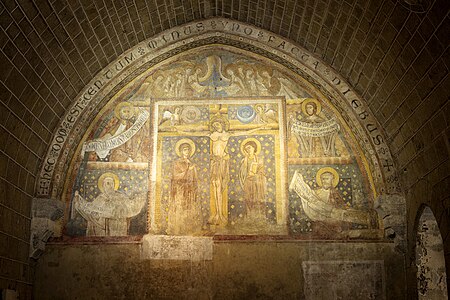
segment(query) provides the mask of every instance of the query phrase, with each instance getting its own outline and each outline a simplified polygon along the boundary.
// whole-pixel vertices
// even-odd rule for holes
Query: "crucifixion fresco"
[[[179,59],[152,69],[118,93],[101,112],[84,137],[66,186],[67,212],[65,231],[69,236],[132,236],[150,234],[201,236],[208,235],[288,235],[302,239],[379,238],[381,226],[374,208],[374,189],[367,163],[345,123],[324,97],[287,75],[282,68],[236,51],[220,50],[186,55]]]

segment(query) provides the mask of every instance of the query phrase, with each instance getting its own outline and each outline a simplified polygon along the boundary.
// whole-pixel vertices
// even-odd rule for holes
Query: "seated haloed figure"
[[[292,179],[290,186],[290,190],[294,190],[301,199],[303,210],[308,218],[312,221],[317,221],[317,226],[331,233],[336,231],[336,233],[352,229],[352,224],[359,225],[369,229],[378,228],[378,217],[376,213],[373,209],[366,209],[362,210],[353,208],[350,204],[345,203],[342,197],[336,187],[339,181],[339,175],[332,167],[326,167],[319,170],[316,175],[316,181],[319,187],[313,190],[309,186],[304,180],[303,176],[296,171]]]
[[[89,153],[89,161],[95,161],[126,162],[128,163],[137,162],[146,162],[150,154],[149,138],[149,129],[148,124],[149,112],[128,102],[120,102],[116,107],[114,111],[115,115],[105,127],[98,138],[86,141],[83,146],[81,155],[83,158],[85,153]]]
[[[98,180],[98,187],[101,193],[91,202],[84,199],[76,190],[74,197],[74,208],[87,222],[86,236],[124,236],[128,235],[129,219],[139,214],[145,203],[145,197],[141,196],[130,197],[125,194],[118,191],[119,183],[118,175],[111,173],[103,173]]]

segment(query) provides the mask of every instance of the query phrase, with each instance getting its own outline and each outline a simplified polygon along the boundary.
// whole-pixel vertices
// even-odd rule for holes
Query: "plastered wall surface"
[[[416,262],[418,270],[418,287],[419,299],[428,299],[433,300],[444,299],[448,299],[447,276],[445,270],[445,260],[442,240],[436,220],[430,208],[426,207],[423,212],[419,221],[416,245]]]
[[[35,299],[305,299],[305,291],[309,299],[325,299],[315,287],[317,280],[324,277],[330,284],[321,288],[329,293],[333,292],[337,299],[343,296],[347,299],[366,299],[370,293],[378,299],[405,299],[403,258],[394,251],[392,243],[346,243],[274,241],[232,242],[216,241],[213,246],[213,255],[211,260],[193,260],[141,259],[142,244],[90,245],[49,245],[46,251],[37,264],[35,290]],[[340,269],[330,273],[331,268],[321,267],[329,272],[320,277],[306,276],[312,271],[305,271],[305,265],[324,264],[340,265]],[[351,270],[359,270],[352,279],[360,288],[346,289]],[[364,286],[379,286],[380,290],[362,292]],[[381,276],[381,267],[385,272]]]

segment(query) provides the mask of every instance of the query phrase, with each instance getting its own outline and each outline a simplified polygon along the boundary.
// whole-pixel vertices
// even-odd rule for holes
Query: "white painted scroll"
[[[325,202],[328,200],[319,198],[315,191],[314,192],[304,180],[302,175],[296,171],[295,172],[288,189],[296,192],[301,199],[303,209],[308,218],[314,221],[341,221],[355,223],[370,226],[373,217],[373,213],[366,211],[362,211],[350,208],[346,209],[336,208],[333,204]]]
[[[95,152],[101,159],[105,158],[109,153],[109,151],[122,145],[129,141],[138,131],[142,128],[149,117],[149,111],[141,110],[136,120],[131,127],[124,131],[120,133],[110,137],[97,139],[85,142],[82,148],[81,156],[84,157],[85,152]]]

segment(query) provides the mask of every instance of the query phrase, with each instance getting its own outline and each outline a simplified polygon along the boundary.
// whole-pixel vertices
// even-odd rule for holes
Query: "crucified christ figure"
[[[245,131],[229,131],[229,121],[219,114],[212,116],[209,124],[210,130],[207,132],[191,132],[177,131],[180,133],[190,136],[207,136],[211,140],[210,161],[210,173],[212,188],[212,193],[214,200],[215,207],[212,210],[208,223],[214,225],[226,225],[228,220],[226,213],[227,209],[227,196],[223,194],[226,189],[229,179],[229,155],[227,151],[227,145],[230,137],[237,136],[242,136],[250,134],[266,127],[264,126]]]

